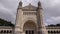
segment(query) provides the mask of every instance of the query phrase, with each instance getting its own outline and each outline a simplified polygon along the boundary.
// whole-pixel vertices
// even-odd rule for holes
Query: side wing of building
[[[0,34],[13,34],[14,28],[15,27],[7,26],[0,26]]]
[[[14,27],[6,26],[0,26],[0,34],[13,34],[14,32]],[[48,34],[60,34],[60,26],[46,26],[46,28],[48,32]]]
[[[60,34],[60,26],[47,26],[46,28],[48,32],[48,34]]]

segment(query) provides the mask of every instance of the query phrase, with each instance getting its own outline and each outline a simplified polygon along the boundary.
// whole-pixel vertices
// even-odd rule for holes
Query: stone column
[[[37,18],[38,30],[38,34],[48,34],[47,30],[46,29],[45,25],[43,21],[43,11],[42,10],[44,9],[42,9],[40,1],[38,3],[37,14]]]
[[[23,31],[22,26],[22,17],[23,13],[22,8],[22,2],[20,0],[19,5],[17,11],[16,19],[15,30],[14,34],[22,34],[22,29]]]

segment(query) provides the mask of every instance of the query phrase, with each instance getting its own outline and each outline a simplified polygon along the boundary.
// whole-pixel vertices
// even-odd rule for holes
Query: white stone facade
[[[38,3],[38,7],[36,7],[30,4],[24,7],[22,7],[22,2],[20,1],[17,11],[17,15],[15,28],[15,34],[48,34],[45,26],[43,20],[43,15],[42,12],[43,14],[43,9],[42,9],[40,1]]]
[[[0,26],[0,34],[14,34],[14,28],[16,27],[4,26]],[[46,27],[48,34],[60,34],[60,26],[55,26],[51,27],[53,26],[50,27],[46,26]],[[24,34],[24,33],[23,32],[23,34]]]

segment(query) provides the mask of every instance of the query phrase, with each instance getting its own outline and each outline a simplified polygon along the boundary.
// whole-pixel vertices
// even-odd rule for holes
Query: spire
[[[38,8],[41,9],[42,7],[41,8],[41,3],[42,2],[38,1]]]
[[[41,4],[39,0],[38,2],[38,6],[41,6]]]
[[[19,4],[18,9],[21,9],[22,7],[22,1],[20,1]]]
[[[19,5],[22,6],[22,1],[21,2],[20,0]]]

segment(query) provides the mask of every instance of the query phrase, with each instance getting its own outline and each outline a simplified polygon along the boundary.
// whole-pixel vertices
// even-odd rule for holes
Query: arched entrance
[[[26,22],[23,27],[23,32],[24,30],[25,34],[36,34],[37,33],[36,30],[37,32],[36,24],[32,21],[30,20]]]

